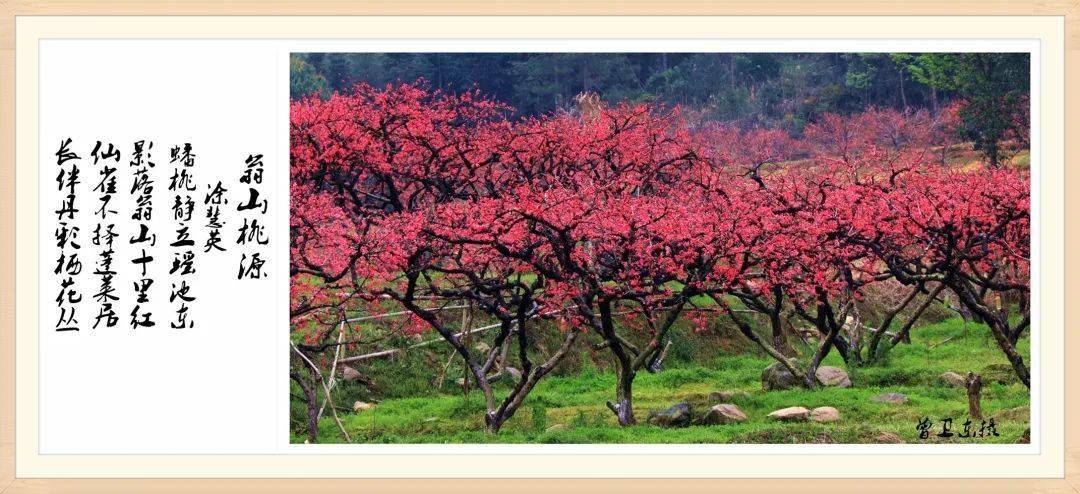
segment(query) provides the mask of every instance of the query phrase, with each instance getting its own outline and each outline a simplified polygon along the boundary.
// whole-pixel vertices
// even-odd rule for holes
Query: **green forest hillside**
[[[634,102],[651,101],[682,105],[702,112],[709,119],[770,127],[782,127],[796,133],[825,112],[847,114],[873,107],[937,110],[958,97],[970,97],[972,90],[964,79],[987,78],[997,91],[1026,93],[1029,70],[1028,54],[780,53],[309,53],[292,55],[292,98],[346,90],[358,81],[377,86],[423,79],[434,87],[454,92],[476,88],[497,100],[510,104],[521,115],[537,115],[571,105],[574,95],[587,91],[597,92],[605,102],[629,101]],[[964,73],[973,67],[983,74]]]

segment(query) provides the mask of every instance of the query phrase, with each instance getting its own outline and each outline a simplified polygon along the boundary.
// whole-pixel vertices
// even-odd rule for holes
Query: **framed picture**
[[[1076,343],[1066,335],[1072,264],[1067,262],[1069,175],[1068,74],[1075,74],[1074,15],[1066,4],[864,6],[853,2],[791,8],[745,5],[363,4],[59,6],[16,3],[5,21],[5,104],[4,217],[6,288],[4,394],[4,485],[13,492],[156,489],[180,477],[186,489],[530,489],[859,490],[879,478],[884,489],[1075,492],[1075,431],[1066,424],[1076,397],[1065,376]]]

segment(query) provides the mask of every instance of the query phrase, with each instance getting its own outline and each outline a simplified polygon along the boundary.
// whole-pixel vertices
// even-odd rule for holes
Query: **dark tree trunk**
[[[512,418],[539,380],[551,371],[569,352],[580,333],[574,329],[568,332],[559,348],[548,357],[546,361],[534,367],[525,352],[528,346],[527,333],[520,329],[517,333],[519,340],[519,349],[522,359],[522,376],[498,408],[489,411],[485,418],[486,430],[490,433],[498,433],[505,422]],[[519,320],[520,328],[524,328],[525,318],[520,316]]]
[[[617,370],[617,390],[616,401],[607,403],[608,408],[614,412],[621,426],[635,425],[636,421],[633,410],[632,387],[635,372],[631,369],[626,368],[620,364]]]
[[[828,354],[830,350],[835,344],[835,338],[839,328],[836,328],[831,330],[823,336],[823,340],[819,346],[806,370],[804,377],[804,387],[811,389],[817,386],[816,372],[821,362]],[[837,347],[839,351],[839,345]]]
[[[891,343],[894,345],[901,341],[907,344],[911,344],[910,334],[911,330],[920,317],[930,306],[944,288],[944,284],[940,284],[930,292],[920,306],[917,308],[908,321],[897,333],[892,339]]]
[[[1030,388],[1030,372],[1015,347],[1009,339],[1007,323],[995,319],[988,320],[987,322],[998,345],[1004,352],[1018,378],[1026,387]]]
[[[787,346],[779,311],[774,312],[769,314],[770,322],[772,329],[773,344],[775,349],[779,352],[786,354],[786,348]]]
[[[973,315],[977,317],[987,324],[996,343],[1006,356],[1019,380],[1030,389],[1030,372],[1016,348],[1010,337],[1011,332],[1007,321],[1000,318],[1000,313],[991,309],[984,305],[978,293],[968,284],[962,281],[954,280],[951,284],[953,289],[961,303],[967,307]]]
[[[828,354],[831,348],[835,347],[845,361],[849,361],[849,355],[838,337],[841,327],[828,303],[823,300],[819,305],[816,319],[819,330],[823,332],[822,342],[807,368],[804,378],[804,387],[813,388],[817,386],[816,371],[823,360]],[[847,311],[840,315],[845,319]]]
[[[787,354],[787,343],[782,323],[783,291],[778,287],[773,288],[773,304],[769,313],[769,319],[772,330],[773,344],[775,349],[780,353]]]
[[[734,312],[722,296],[709,295],[722,309],[743,335],[752,342],[782,365],[798,379],[803,379],[805,374],[796,366],[787,357],[757,335],[749,324]]]
[[[314,386],[306,382],[299,371],[294,370],[290,374],[291,379],[297,383],[304,394],[307,405],[309,443],[316,443],[318,434],[318,411],[317,396]],[[334,406],[331,402],[330,406]]]
[[[622,343],[618,341],[613,324],[611,305],[609,301],[601,301],[599,306],[601,331],[615,358],[617,366],[617,378],[616,403],[608,402],[608,406],[615,414],[621,426],[634,425],[636,421],[633,413],[632,392],[632,385],[635,375],[635,371],[633,367],[633,357],[627,353]]]
[[[904,76],[903,67],[899,67],[898,73],[899,79],[899,90],[901,98],[903,109],[906,111],[908,108],[908,104],[906,96],[904,81]]]
[[[888,310],[879,325],[877,329],[871,336],[868,344],[866,361],[870,363],[877,362],[882,355],[888,349],[879,350],[880,342],[892,325],[895,319],[917,296],[923,285],[919,284],[913,288],[900,303]]]

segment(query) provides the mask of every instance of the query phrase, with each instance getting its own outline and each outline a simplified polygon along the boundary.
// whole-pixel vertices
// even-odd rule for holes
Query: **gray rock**
[[[947,386],[954,387],[966,388],[966,381],[965,377],[955,372],[948,371],[941,374],[940,377],[941,381],[947,385]]]
[[[361,373],[352,367],[348,366],[343,366],[341,369],[341,374],[343,379],[347,381],[355,381],[361,379],[362,376]]]
[[[836,408],[827,406],[815,408],[810,412],[810,418],[812,421],[821,423],[834,422],[840,420],[840,413]]]
[[[762,374],[762,386],[764,390],[783,390],[792,388],[800,385],[798,380],[781,362],[775,362],[765,368]],[[789,360],[794,364],[796,362],[793,358]]]
[[[750,399],[750,394],[744,391],[715,391],[710,393],[708,397],[709,401],[716,403],[728,403],[732,401]]]
[[[894,392],[888,392],[876,396],[872,398],[873,401],[881,403],[899,404],[903,404],[908,402],[909,400],[907,396],[903,394]]]
[[[790,407],[774,411],[768,414],[769,418],[776,420],[788,422],[799,421],[807,421],[810,416],[810,411],[804,407]]]
[[[815,372],[815,376],[820,383],[825,386],[834,386],[843,388],[847,388],[853,386],[846,371],[838,367],[826,366],[820,366]]]
[[[719,404],[712,407],[705,413],[700,422],[707,425],[721,425],[735,423],[745,422],[748,418],[744,412],[736,406],[732,404]]]
[[[692,416],[689,405],[685,403],[677,403],[666,410],[650,412],[648,420],[650,424],[665,428],[680,427],[685,427],[690,425]]]

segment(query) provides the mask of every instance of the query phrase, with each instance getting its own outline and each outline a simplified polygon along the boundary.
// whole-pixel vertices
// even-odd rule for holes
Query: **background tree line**
[[[305,53],[292,55],[291,93],[293,100],[314,93],[328,95],[362,81],[377,87],[390,83],[424,80],[433,88],[456,92],[477,88],[494,99],[510,104],[519,116],[543,114],[570,106],[575,95],[585,91],[597,92],[605,102],[656,102],[681,105],[708,120],[740,122],[744,127],[758,126],[784,129],[796,136],[826,113],[851,114],[869,107],[938,110],[960,100],[969,109],[961,117],[971,125],[969,137],[978,147],[996,143],[1016,122],[1018,112],[1026,117],[1029,86],[1029,56],[1025,53],[649,53]]]

